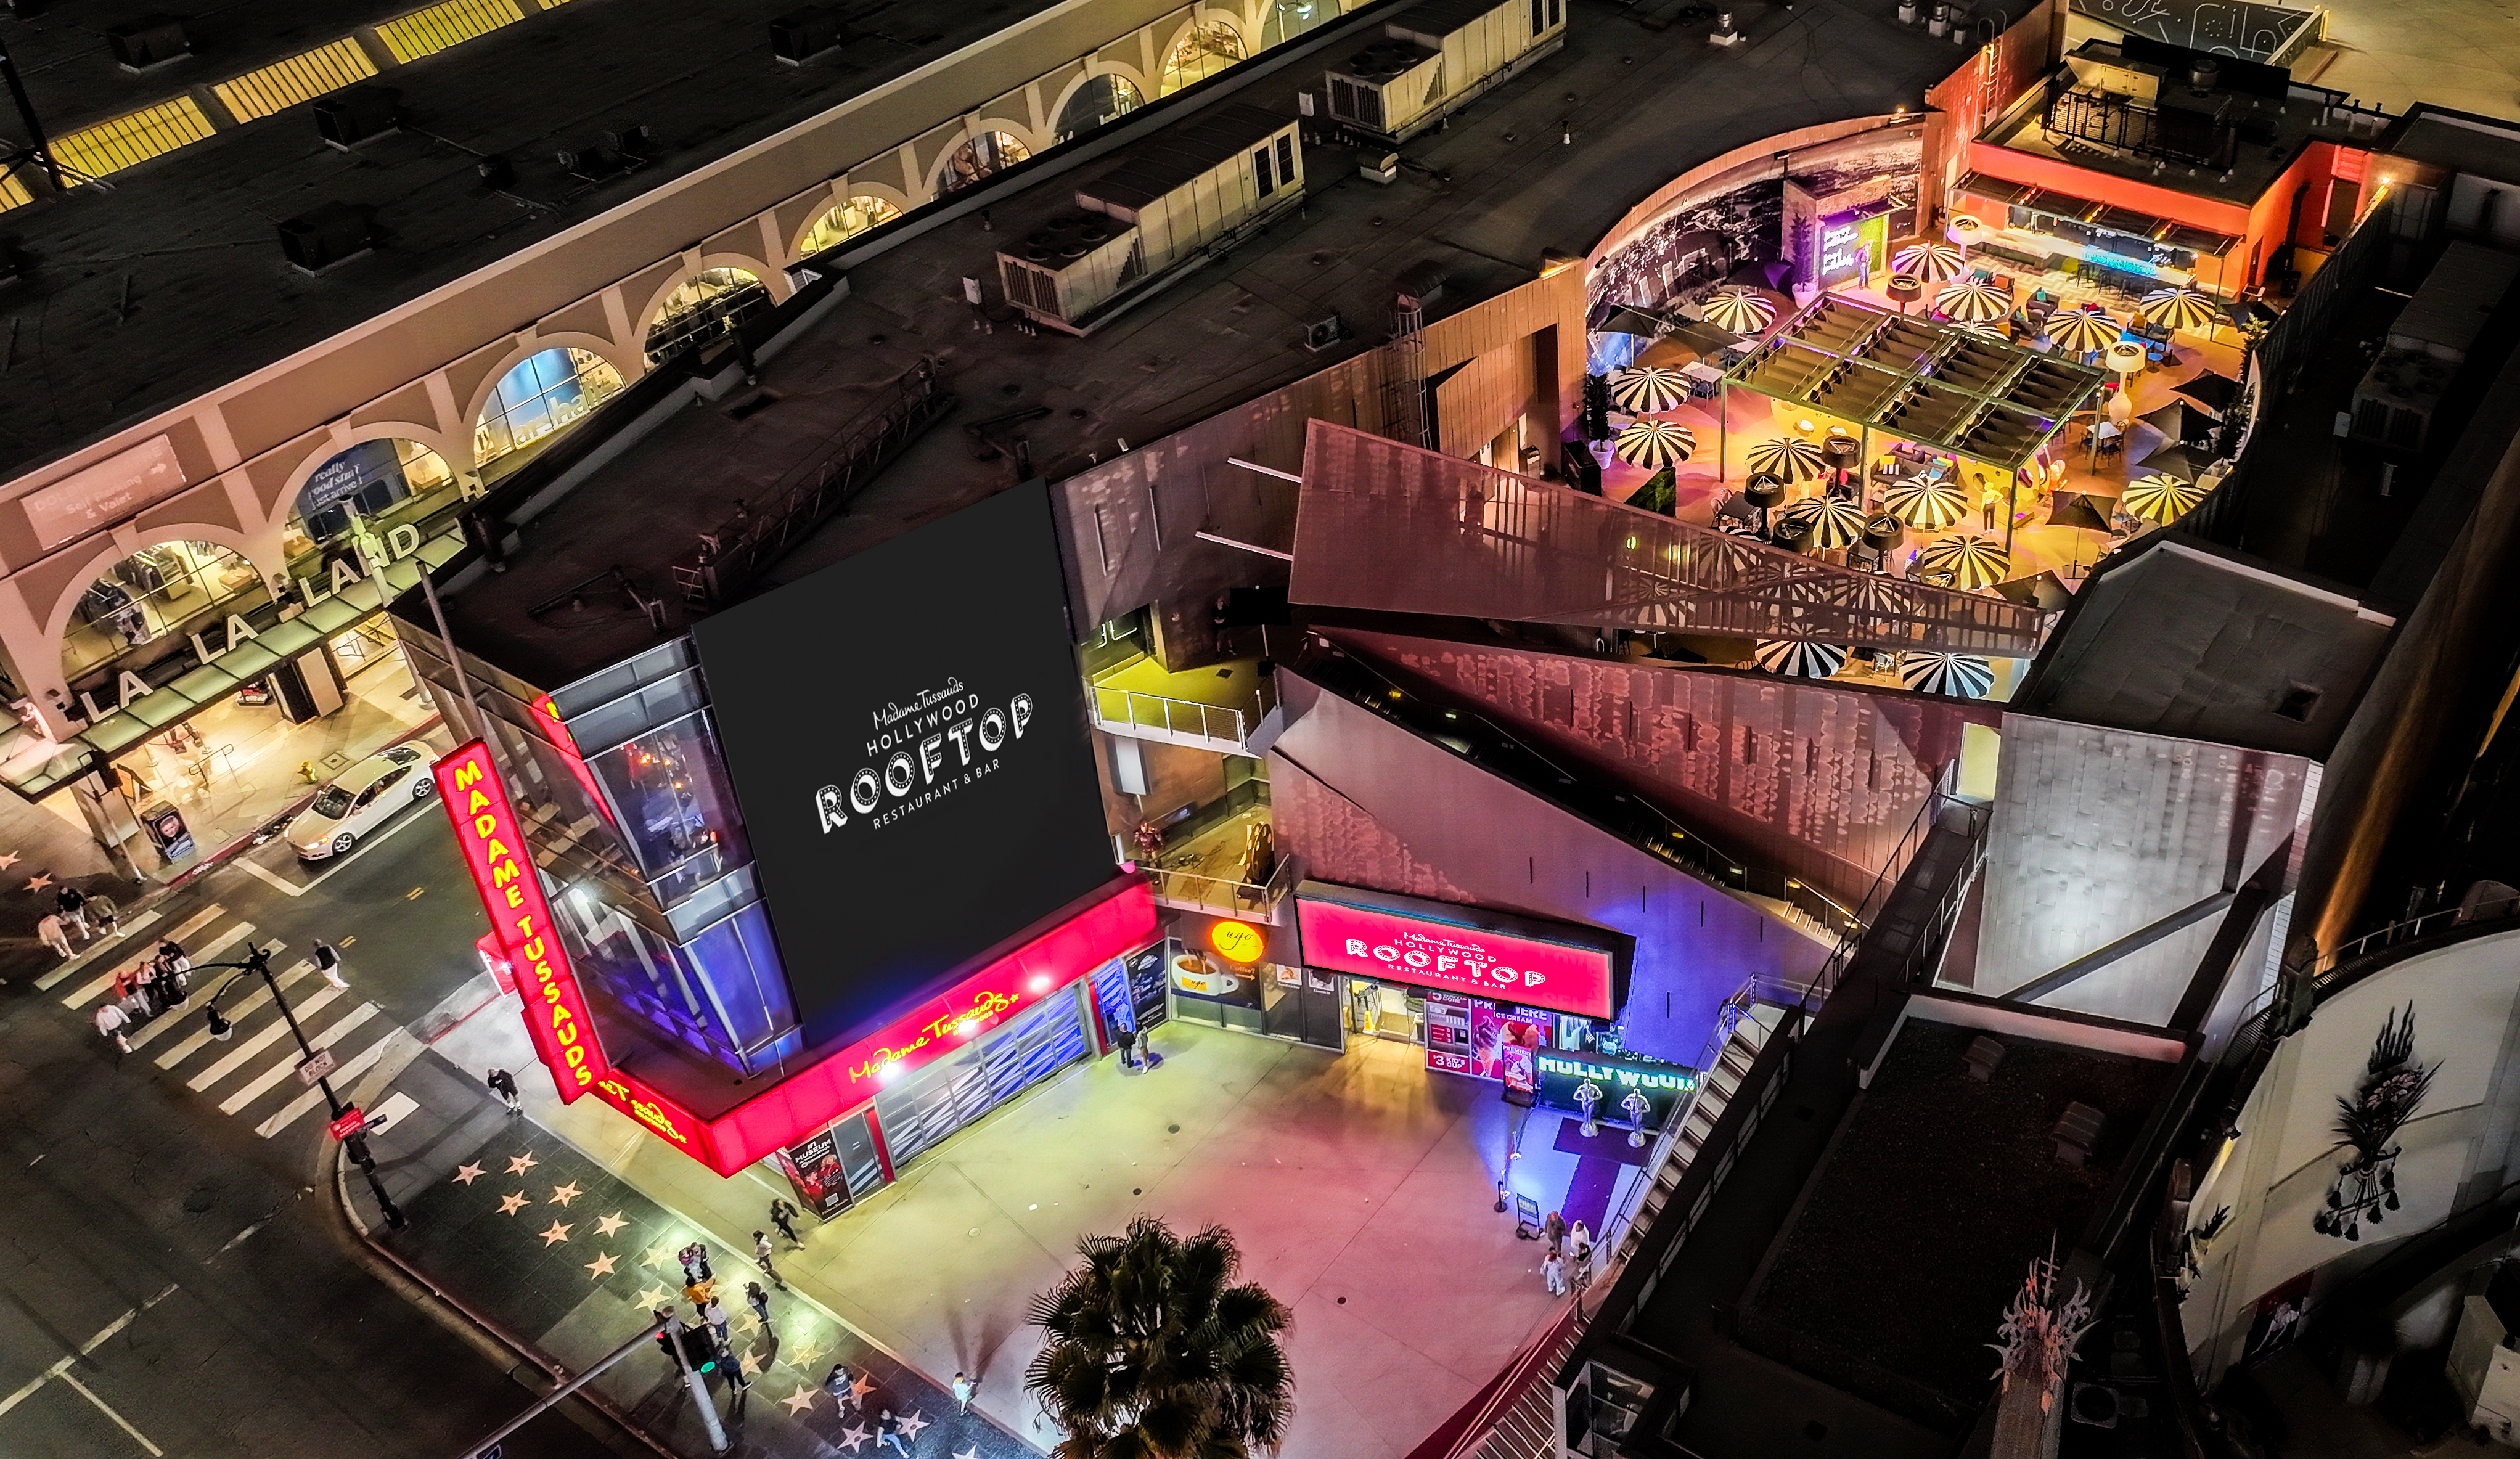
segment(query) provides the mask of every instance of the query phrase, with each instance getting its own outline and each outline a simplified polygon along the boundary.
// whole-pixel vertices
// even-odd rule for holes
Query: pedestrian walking
[[[112,1040],[121,1054],[133,1052],[124,1031],[131,1020],[117,1003],[108,1002],[100,1007],[95,1017],[96,1026],[101,1036]]]
[[[58,913],[47,913],[37,924],[38,936],[45,945],[53,950],[65,960],[74,956],[66,925]]]
[[[1571,1225],[1568,1238],[1569,1250],[1572,1260],[1579,1265],[1587,1262],[1591,1260],[1594,1244],[1592,1234],[1584,1221],[1579,1219]]]
[[[337,989],[346,990],[348,986],[342,976],[342,959],[338,950],[326,941],[318,940],[313,946],[313,956],[316,967],[330,984]]]
[[[1134,1027],[1124,1027],[1117,1033],[1116,1045],[1123,1072],[1136,1073],[1135,1047],[1138,1036]]]
[[[783,1198],[774,1197],[770,1205],[770,1219],[791,1245],[801,1246],[801,1241],[794,1229],[792,1222],[798,1212],[797,1208]]]
[[[1568,1227],[1560,1212],[1552,1210],[1546,1218],[1545,1229],[1549,1251],[1553,1256],[1560,1254],[1563,1250]]]
[[[730,1324],[727,1312],[713,1298],[700,1309],[699,1315],[710,1329],[722,1348],[731,1348]]]
[[[86,919],[86,904],[88,899],[74,886],[65,883],[56,890],[56,909],[69,928],[83,941],[93,937]]]
[[[824,1381],[823,1388],[833,1396],[840,1412],[844,1415],[858,1404],[854,1376],[843,1363],[835,1363]]]
[[[952,1392],[961,1413],[968,1414],[977,1386],[976,1382],[959,1369],[955,1374],[952,1383]]]
[[[773,1266],[772,1260],[774,1248],[766,1233],[757,1229],[753,1234],[754,1240],[754,1258],[758,1266],[780,1290],[785,1291],[785,1283]]]
[[[1563,1296],[1566,1291],[1563,1259],[1553,1248],[1543,1261],[1541,1269],[1547,1291],[1552,1297]]]
[[[488,1072],[485,1081],[488,1087],[502,1098],[512,1114],[520,1112],[521,1106],[518,1086],[512,1073],[503,1068],[494,1068]]]
[[[746,1282],[745,1296],[747,1303],[761,1323],[766,1327],[770,1325],[771,1317],[767,1293],[755,1282]]]
[[[91,925],[99,929],[98,936],[121,936],[117,906],[110,898],[101,894],[87,898],[85,911]]]
[[[171,939],[163,939],[158,945],[157,956],[168,969],[170,980],[178,995],[178,1002],[189,997],[189,977],[193,964],[182,946]]]
[[[910,1450],[900,1432],[900,1423],[889,1408],[881,1410],[877,1426],[878,1447],[889,1443],[905,1459],[909,1459]]]

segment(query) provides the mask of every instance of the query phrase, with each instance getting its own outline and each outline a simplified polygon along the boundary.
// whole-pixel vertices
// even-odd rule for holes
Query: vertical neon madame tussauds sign
[[[558,937],[520,827],[485,744],[476,738],[433,764],[432,772],[477,890],[488,912],[498,945],[510,964],[523,999],[525,1021],[537,1053],[553,1075],[562,1102],[572,1101],[608,1073],[585,1003]]]

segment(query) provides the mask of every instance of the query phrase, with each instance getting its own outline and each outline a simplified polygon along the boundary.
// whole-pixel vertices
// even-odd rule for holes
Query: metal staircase
[[[1700,1083],[1684,1115],[1666,1126],[1646,1166],[1649,1178],[1619,1238],[1615,1254],[1622,1260],[1632,1252],[1640,1232],[1648,1227],[1676,1188],[1750,1071],[1760,1051],[1787,1014],[1788,1005],[1757,997],[1755,984],[1746,986],[1728,1001],[1699,1063]]]

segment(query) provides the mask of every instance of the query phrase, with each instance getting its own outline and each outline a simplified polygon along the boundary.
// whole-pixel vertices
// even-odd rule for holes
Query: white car
[[[310,806],[290,823],[285,836],[300,860],[319,861],[348,852],[360,837],[385,823],[400,808],[434,797],[436,784],[427,766],[422,748],[398,744],[361,761],[322,788]]]

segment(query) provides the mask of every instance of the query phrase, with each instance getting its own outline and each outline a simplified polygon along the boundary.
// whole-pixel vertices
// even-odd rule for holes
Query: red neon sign
[[[1297,918],[1306,963],[1315,967],[1477,995],[1597,1018],[1613,1016],[1614,958],[1610,951],[1298,897]]]
[[[531,706],[539,725],[559,752],[593,806],[608,821],[612,819],[612,813],[567,729],[562,721],[552,696],[546,693],[536,697]]]
[[[433,764],[432,773],[500,948],[522,989],[526,1024],[537,1053],[552,1074],[563,1103],[573,1101],[606,1074],[608,1068],[583,997],[557,934],[520,826],[485,744],[476,738]]]

